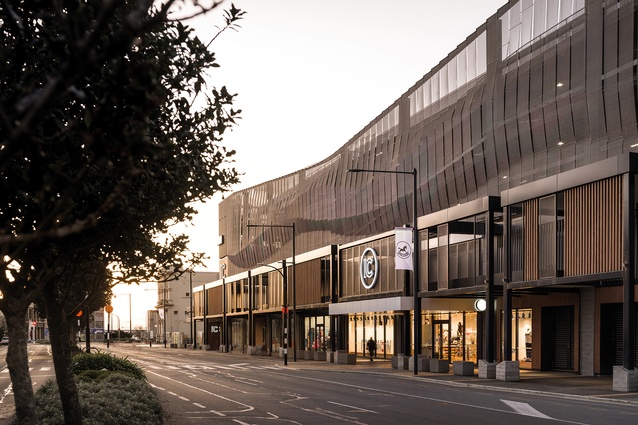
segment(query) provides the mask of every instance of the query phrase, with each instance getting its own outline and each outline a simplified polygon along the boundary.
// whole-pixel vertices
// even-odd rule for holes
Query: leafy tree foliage
[[[208,87],[209,72],[218,66],[214,54],[180,21],[171,19],[172,0],[153,6],[154,1],[84,0],[12,2],[0,1],[0,143],[0,174],[3,198],[0,211],[0,307],[7,318],[10,341],[7,359],[16,400],[16,413],[19,424],[36,423],[34,398],[28,370],[24,314],[30,303],[36,300],[45,307],[49,321],[56,374],[67,424],[82,424],[81,408],[70,366],[68,319],[82,300],[97,302],[108,295],[109,272],[125,281],[146,280],[170,270],[177,274],[201,258],[201,254],[186,255],[187,236],[162,239],[171,224],[191,219],[195,212],[192,203],[229,189],[239,176],[231,165],[233,152],[221,145],[223,133],[234,124],[240,111],[231,108],[235,96],[225,88]],[[224,13],[225,29],[235,29],[244,12],[232,6]],[[198,14],[217,7],[216,1],[206,6],[196,1]]]

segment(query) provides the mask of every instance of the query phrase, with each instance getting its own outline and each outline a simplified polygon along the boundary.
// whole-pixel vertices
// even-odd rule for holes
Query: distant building
[[[166,337],[166,344],[182,347],[191,342],[191,333],[196,331],[191,329],[191,288],[197,286],[217,280],[220,273],[214,272],[201,272],[195,271],[186,273],[174,281],[158,282],[158,295],[156,307],[157,315],[149,311],[149,330],[154,331],[154,340],[158,343],[163,343]]]

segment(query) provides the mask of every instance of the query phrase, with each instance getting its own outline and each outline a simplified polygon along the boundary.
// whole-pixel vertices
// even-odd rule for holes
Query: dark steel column
[[[296,234],[295,225],[293,222],[291,226],[292,230],[292,272],[293,276],[292,281],[292,287],[293,309],[292,313],[293,321],[293,325],[292,334],[294,343],[292,347],[293,351],[293,361],[296,362],[297,360],[297,349],[298,331],[296,309],[296,245]]]
[[[414,314],[414,355],[414,375],[418,375],[418,355],[421,349],[421,305],[419,296],[420,270],[419,271],[420,263],[419,259],[420,253],[420,245],[418,228],[417,209],[418,175],[415,167],[412,172],[413,180],[413,222],[413,292]]]
[[[486,306],[484,320],[484,345],[483,349],[484,359],[488,362],[494,362],[495,358],[496,337],[495,314],[494,272],[494,213],[490,205],[485,220],[485,230],[486,248],[485,263],[484,268],[486,272],[485,295]]]
[[[250,346],[255,346],[254,329],[254,315],[253,317],[254,309],[254,284],[253,277],[250,271],[248,273],[248,284],[249,298],[248,321],[248,342]]]
[[[222,265],[222,283],[223,305],[222,330],[222,344],[224,347],[225,352],[228,352],[228,334],[227,311],[227,295],[226,291],[227,291],[225,279],[225,265]],[[207,295],[204,289],[204,297],[208,296]],[[205,309],[204,314],[207,313]]]
[[[288,300],[287,291],[288,293],[287,276],[287,269],[286,262],[285,258],[282,262],[283,291],[282,322],[284,330],[283,334],[284,342],[283,340],[284,346],[283,345],[284,353],[284,365],[287,365],[288,361],[288,337],[289,327]]]
[[[203,285],[204,299],[204,305],[203,326],[203,345],[208,345],[208,329],[207,331],[208,324],[207,320],[208,310],[208,297],[206,291],[205,284]]]
[[[503,361],[510,361],[512,353],[512,293],[509,284],[511,277],[511,243],[510,239],[511,233],[511,219],[510,215],[511,211],[511,207],[505,207],[503,221],[504,227],[503,232],[504,254],[504,264],[503,295],[503,332],[504,346]]]
[[[338,274],[337,274],[339,259],[339,253],[336,245],[331,245],[330,268],[330,295],[332,304],[336,304],[338,301]],[[337,347],[337,342],[336,338],[338,326],[339,318],[338,316],[330,315],[330,350],[334,352]]]
[[[635,354],[636,340],[635,309],[635,262],[635,179],[634,175],[626,172],[623,176],[623,259],[624,263],[623,272],[623,367],[628,370],[634,370],[636,362]]]

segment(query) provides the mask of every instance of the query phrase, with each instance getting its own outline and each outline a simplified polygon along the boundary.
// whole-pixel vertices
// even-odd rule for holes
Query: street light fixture
[[[414,375],[418,375],[418,353],[420,346],[420,334],[421,310],[418,297],[419,273],[419,266],[420,246],[418,238],[417,207],[417,198],[418,178],[417,169],[415,168],[411,171],[399,171],[371,169],[348,169],[347,172],[358,173],[376,173],[412,175],[413,179],[413,206],[412,210],[413,216],[413,287],[414,313]]]
[[[290,327],[290,316],[288,311],[287,288],[287,270],[286,261],[285,258],[282,262],[282,271],[273,266],[268,264],[258,264],[261,266],[270,267],[281,275],[283,279],[283,305],[282,310],[284,325],[284,365],[287,365],[288,332],[288,330]]]
[[[296,325],[297,321],[296,312],[296,262],[295,255],[296,251],[295,238],[295,224],[293,223],[290,225],[279,225],[257,224],[247,224],[248,229],[249,228],[265,227],[270,228],[288,228],[292,229],[292,273],[293,271],[292,285],[293,311],[293,315],[294,321],[293,323],[292,334],[296,345],[292,347],[293,351],[293,359],[295,363],[297,361],[296,338]],[[284,292],[284,297],[287,297],[287,291]],[[290,322],[290,315],[288,315],[288,319]]]

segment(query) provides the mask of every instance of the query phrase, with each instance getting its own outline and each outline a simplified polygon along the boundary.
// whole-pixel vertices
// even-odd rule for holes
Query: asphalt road
[[[638,406],[565,398],[511,391],[494,391],[487,387],[480,389],[442,382],[436,383],[406,374],[393,373],[389,368],[350,368],[310,361],[284,364],[281,359],[176,349],[145,349],[121,345],[113,348],[114,353],[127,356],[145,368],[149,382],[156,388],[169,415],[168,424],[227,424],[254,425],[284,423],[311,425],[336,424],[446,424],[545,424],[549,423],[623,425],[638,422]]]
[[[549,423],[623,425],[638,422],[638,405],[556,396],[536,392],[497,390],[488,386],[468,386],[455,382],[437,381],[396,371],[379,363],[368,365],[364,362],[356,367],[309,361],[290,362],[284,367],[282,359],[270,357],[253,357],[241,355],[125,344],[110,346],[110,353],[127,357],[144,368],[149,382],[155,389],[167,413],[167,425],[207,424],[233,425],[292,424],[315,425],[332,424],[406,425],[419,424],[545,424]],[[29,345],[32,380],[36,387],[54,376],[48,346]],[[10,424],[13,401],[5,359],[6,347],[0,347],[0,424]]]

